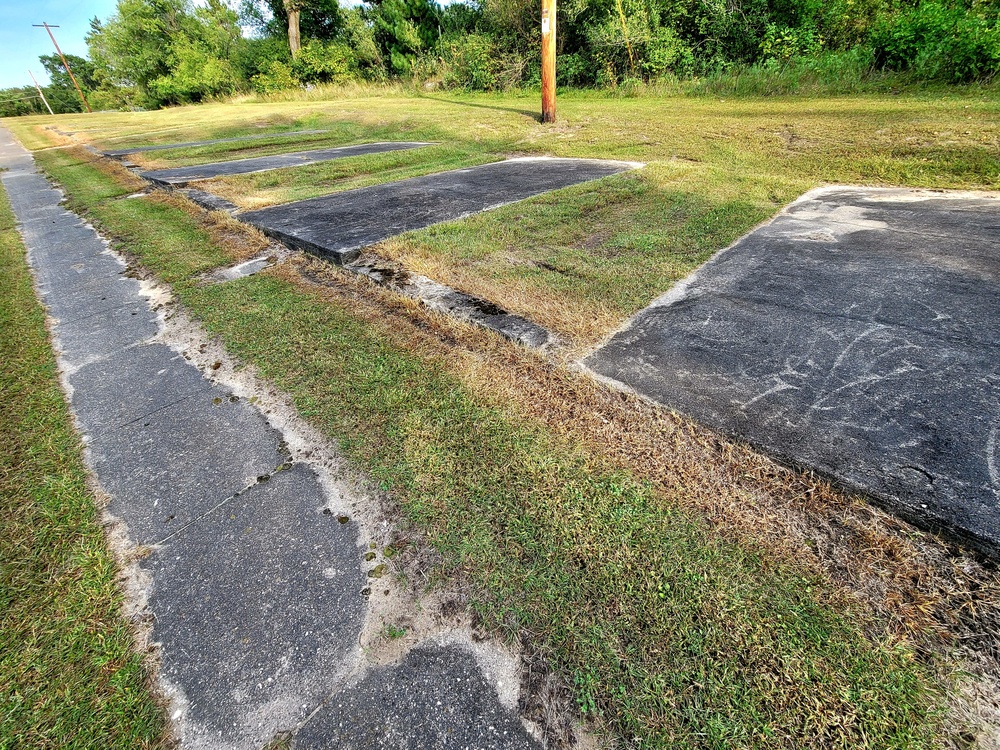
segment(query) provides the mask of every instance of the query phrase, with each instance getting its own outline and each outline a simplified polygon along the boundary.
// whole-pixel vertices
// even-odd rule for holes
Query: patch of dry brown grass
[[[207,211],[180,194],[162,191],[157,191],[149,198],[162,204],[178,208],[193,218],[197,223],[198,227],[208,234],[213,243],[226,250],[227,254],[237,263],[259,256],[267,250],[271,242],[260,230],[248,224],[239,221],[224,211]]]
[[[340,271],[317,259],[301,256],[277,272],[284,278],[347,305],[401,347],[438,360],[481,398],[585,446],[596,461],[622,468],[649,482],[664,505],[682,507],[708,520],[716,533],[831,582],[829,604],[860,612],[870,638],[911,642],[926,661],[951,678],[948,655],[956,656],[971,676],[953,700],[953,711],[1000,729],[1000,642],[1000,573],[973,554],[895,518],[859,496],[840,489],[812,472],[783,466],[749,447],[631,394],[616,392],[575,369],[572,362],[547,359],[488,332],[427,311],[418,304]]]

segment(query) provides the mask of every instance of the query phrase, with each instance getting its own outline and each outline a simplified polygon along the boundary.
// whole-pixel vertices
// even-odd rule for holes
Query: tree
[[[441,7],[430,0],[370,0],[365,15],[372,25],[375,39],[389,61],[392,71],[398,75],[409,75],[419,55],[423,52],[434,48],[441,34]]]
[[[39,60],[49,75],[50,81],[44,93],[53,111],[57,114],[83,111],[83,104],[62,61],[57,54],[39,56]],[[86,95],[96,87],[93,64],[88,60],[72,54],[65,55],[80,86]]]
[[[284,0],[284,8],[288,18],[288,36],[290,51],[293,59],[298,56],[301,48],[300,25],[300,15],[302,8],[305,4],[304,0]]]
[[[220,0],[208,0],[206,5],[196,8],[187,0],[119,0],[116,14],[103,23],[95,19],[86,38],[102,103],[113,106],[156,106],[202,100],[207,97],[232,93],[240,84],[230,61],[241,38],[236,14]]]

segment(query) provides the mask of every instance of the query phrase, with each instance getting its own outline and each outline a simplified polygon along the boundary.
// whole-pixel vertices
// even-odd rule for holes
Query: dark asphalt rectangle
[[[191,166],[149,171],[140,173],[142,177],[154,183],[166,186],[181,187],[191,182],[225,176],[239,175],[290,167],[303,166],[337,159],[411,149],[429,145],[422,142],[384,142],[320,149]]]
[[[309,135],[316,135],[328,132],[324,130],[306,130],[289,132],[258,134],[220,139],[155,145],[108,150],[102,152],[105,156],[117,157],[153,151],[205,146],[225,143],[291,137]]]
[[[594,371],[721,430],[745,438],[781,458],[817,469],[873,496],[905,519],[932,530],[945,532],[992,556],[1000,557],[1000,199],[980,194],[947,194],[925,191],[830,188],[809,193],[772,222],[748,235],[648,309],[585,362]]]
[[[405,232],[464,217],[561,188],[635,169],[635,163],[602,160],[521,158],[399,181],[244,213],[240,218],[290,246],[329,257],[341,264],[358,257],[360,249]]]

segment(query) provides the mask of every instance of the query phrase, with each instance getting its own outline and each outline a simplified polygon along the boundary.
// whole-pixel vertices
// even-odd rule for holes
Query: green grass
[[[934,746],[940,732],[937,687],[905,643],[868,639],[866,613],[844,605],[834,586],[767,553],[717,536],[703,520],[681,510],[684,485],[660,491],[617,469],[569,435],[556,435],[469,389],[450,368],[450,359],[405,347],[394,334],[392,321],[367,320],[350,300],[310,291],[275,273],[217,286],[197,285],[192,277],[224,258],[224,252],[203,242],[192,243],[193,219],[178,209],[148,201],[105,198],[108,177],[61,151],[38,153],[40,165],[69,188],[74,205],[127,245],[152,272],[172,282],[181,301],[234,353],[293,396],[297,408],[394,497],[454,571],[461,571],[474,586],[473,606],[491,629],[514,639],[526,634],[571,683],[580,709],[616,735],[644,748],[705,747],[772,747],[915,748]],[[677,190],[673,208],[689,221],[692,215],[710,216],[687,231],[720,243],[734,230],[733,209],[713,209],[711,200]],[[596,211],[626,211],[635,185],[625,179],[597,188],[581,188],[573,201],[597,201]],[[545,218],[536,215],[523,231],[547,231]],[[537,204],[556,215],[564,209],[550,199]],[[627,197],[619,206],[612,197],[617,190]],[[654,223],[646,231],[668,234]],[[698,263],[697,251],[684,263]]]
[[[0,728],[0,748],[129,748],[158,746],[165,720],[149,692],[142,657],[134,652],[132,631],[121,615],[115,563],[107,550],[81,457],[81,448],[58,383],[56,366],[46,331],[44,313],[36,300],[23,249],[5,196],[0,188],[0,441]]]
[[[658,95],[654,89],[628,97],[601,92],[568,92],[560,97],[558,123],[546,126],[536,120],[537,94],[455,95],[349,90],[338,100],[288,97],[281,101],[179,108],[151,113],[115,113],[57,118],[59,125],[100,143],[178,141],[271,129],[327,128],[324,145],[384,139],[426,140],[440,144],[429,148],[211,181],[205,185],[247,209],[493,160],[511,154],[627,159],[647,163],[645,170],[527,201],[466,220],[405,235],[377,249],[411,269],[497,303],[553,329],[578,350],[591,346],[701,263],[807,189],[826,182],[944,188],[995,188],[1000,182],[1000,99],[994,89],[969,87],[880,96],[732,98],[728,96]],[[259,147],[233,144],[149,154],[157,167],[298,149],[300,145],[287,140]],[[28,118],[13,124],[24,141],[41,144],[39,127],[53,118]]]

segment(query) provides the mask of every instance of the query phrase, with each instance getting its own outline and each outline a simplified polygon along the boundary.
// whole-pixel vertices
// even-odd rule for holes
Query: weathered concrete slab
[[[212,390],[211,383],[181,356],[160,343],[143,343],[124,352],[99,360],[68,374],[67,379],[74,392],[74,410],[81,428],[93,439],[117,430],[141,419],[145,422],[157,413],[187,400],[196,394],[205,395]],[[267,455],[268,463],[274,463],[274,456]],[[253,477],[244,483],[244,487],[253,481]]]
[[[147,396],[154,408],[149,413],[117,426],[112,422],[119,409],[113,402],[105,424],[115,428],[97,433],[91,441],[92,463],[110,497],[109,512],[127,522],[130,538],[140,545],[158,542],[272,472],[286,460],[279,452],[280,439],[255,408],[241,401],[231,402],[228,392],[216,387],[184,397],[184,382],[168,391]],[[159,356],[164,367],[171,364],[169,350],[162,349]]]
[[[418,148],[429,144],[421,142],[383,142],[314,150],[176,168],[141,172],[142,177],[158,185],[177,187],[182,187],[191,182],[219,177],[259,172],[282,168],[302,166],[344,158]]]
[[[198,369],[157,340],[161,324],[134,280],[122,276],[123,265],[78,218],[58,206],[60,195],[33,174],[33,163],[0,127],[0,178],[10,193],[44,302],[54,317],[53,330],[77,421],[89,446],[88,461],[110,498],[109,511],[126,522],[129,544],[153,547],[140,564],[161,667],[160,684],[167,690],[172,727],[183,748],[259,749],[280,733],[295,730],[332,694],[344,695],[346,676],[364,668],[358,644],[368,606],[361,592],[367,583],[357,523],[336,512],[349,497],[334,488],[329,493],[310,468],[288,462],[280,437],[255,407],[205,379]],[[429,664],[431,670],[394,672],[394,691],[403,692],[407,678],[431,684],[467,673],[467,688],[493,694],[448,697],[455,711],[480,712],[447,716],[460,736],[494,738],[495,689],[459,657]],[[360,714],[347,744],[363,748],[373,731]],[[415,714],[401,711],[395,731],[420,737],[423,728],[408,726]],[[376,724],[391,714],[385,711],[369,716]],[[448,682],[453,694],[464,686]]]
[[[143,300],[130,300],[127,304],[91,314],[78,314],[58,327],[57,341],[64,367],[71,371],[146,341],[158,332],[157,317]]]
[[[475,748],[479,750],[531,750],[541,746],[527,733],[515,714],[500,705],[495,690],[488,682],[472,654],[456,646],[428,645],[412,650],[399,665],[372,670],[360,681],[336,692],[294,737],[295,750],[318,750],[330,748],[341,750],[423,750],[427,748]]]
[[[163,644],[162,677],[188,699],[180,721],[183,743],[188,748],[262,747],[280,731],[296,728],[330,692],[352,661],[365,610],[356,523],[340,524],[336,515],[322,513],[326,500],[314,475],[306,467],[298,466],[261,482],[162,545],[142,565],[155,580],[149,604],[156,613],[154,637]]]
[[[994,195],[884,189],[828,188],[810,192],[771,223],[748,235],[643,312],[585,362],[593,371],[724,431],[745,438],[784,459],[812,467],[870,494],[906,519],[961,540],[994,557],[1000,557],[1000,198]]]
[[[636,167],[635,163],[578,159],[520,158],[364,188],[241,214],[240,218],[290,246],[327,257],[338,263],[346,263],[356,259],[363,248],[401,233],[464,217],[561,188],[620,173]]]
[[[211,140],[195,141],[167,144],[154,145],[107,150],[102,152],[105,156],[114,157],[120,157],[145,152],[204,146],[226,143],[259,140],[265,140],[321,134],[329,131],[321,130],[303,130],[286,132],[259,134]]]
[[[234,214],[238,212],[238,206],[220,197],[204,191],[195,189],[185,189],[180,192],[190,200],[201,207],[209,211],[223,211],[230,214]]]

